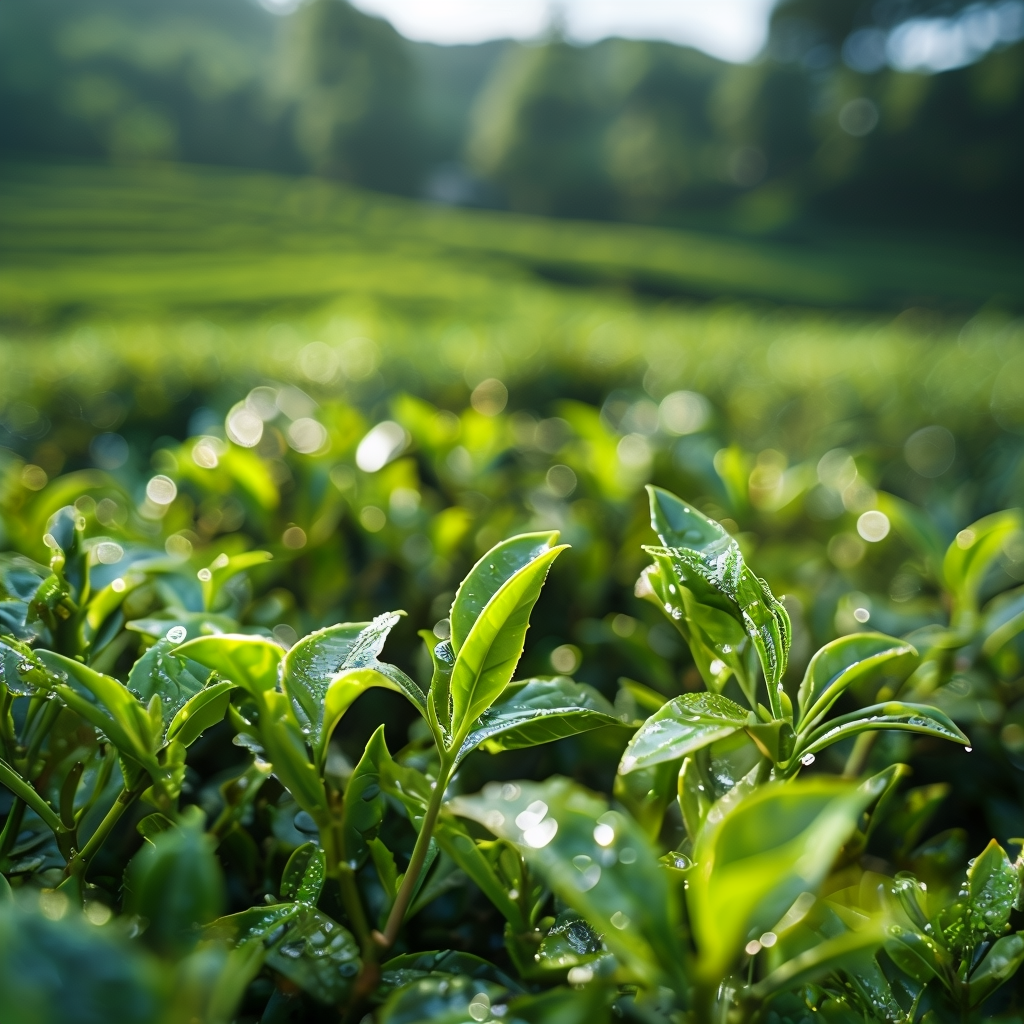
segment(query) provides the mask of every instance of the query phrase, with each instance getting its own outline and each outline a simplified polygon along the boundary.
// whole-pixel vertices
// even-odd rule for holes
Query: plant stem
[[[136,789],[122,788],[110,809],[80,851],[74,854],[65,868],[65,876],[70,877],[75,874],[84,875],[92,858],[99,849],[129,805],[134,801],[145,785],[140,784]],[[146,776],[146,782],[150,781]]]
[[[32,809],[57,836],[67,831],[57,815],[49,805],[35,790],[32,786],[4,761],[0,760],[0,782]]]
[[[26,805],[22,799],[15,797],[6,822],[0,837],[0,868],[5,867],[8,855],[15,844],[20,833]]]
[[[877,732],[866,732],[858,736],[844,768],[843,777],[849,779],[858,777],[863,769],[877,736]]]
[[[371,957],[375,958],[376,948],[366,916],[356,882],[354,870],[347,864],[339,864],[337,877],[343,903],[364,954],[364,961]]]
[[[39,718],[24,759],[24,771],[27,776],[33,777],[33,765],[39,750],[62,709],[62,704],[52,699],[47,704]]]
[[[386,949],[394,944],[410,903],[429,849],[429,845],[448,781],[450,766],[446,759],[442,759],[439,775],[427,806],[409,865],[388,918],[383,935],[378,935],[377,941]]]

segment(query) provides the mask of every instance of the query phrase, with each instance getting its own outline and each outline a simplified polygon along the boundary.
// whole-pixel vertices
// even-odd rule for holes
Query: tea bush
[[[992,312],[969,319],[910,310],[896,317],[667,302],[545,282],[405,244],[381,253],[360,235],[362,277],[327,304],[300,305],[301,273],[259,306],[274,267],[243,281],[212,230],[181,268],[193,276],[205,244],[209,303],[196,312],[159,272],[150,277],[116,245],[91,263],[62,248],[39,222],[17,237],[19,272],[5,279],[0,471],[0,816],[0,960],[4,1021],[464,1021],[1019,1020],[1021,787],[1024,782],[1024,559],[1019,322]],[[84,272],[126,303],[116,314],[76,308]],[[318,274],[335,273],[334,254],[315,253]]]

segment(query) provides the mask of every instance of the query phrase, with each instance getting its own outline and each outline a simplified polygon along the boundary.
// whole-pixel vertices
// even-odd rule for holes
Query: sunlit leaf
[[[482,611],[502,586],[528,564],[548,552],[557,541],[558,532],[547,532],[520,535],[502,542],[491,549],[477,562],[462,582],[456,594],[451,611],[451,644],[456,656],[465,643]]]
[[[216,672],[223,678],[231,681],[252,693],[260,693],[274,689],[278,682],[280,667],[284,654],[280,645],[263,637],[238,634],[222,634],[211,636],[201,636],[186,642],[174,650],[176,654],[190,659]]]
[[[223,720],[235,686],[234,682],[216,682],[199,691],[183,705],[168,725],[166,736],[167,741],[175,740],[187,747],[192,743],[207,729]]]
[[[873,705],[829,721],[802,738],[797,752],[800,756],[815,753],[836,742],[866,731],[883,730],[897,730],[932,736],[969,746],[970,740],[942,711],[926,705],[914,704],[897,701],[890,701],[885,703]]]
[[[727,698],[712,693],[693,693],[680,696],[668,702],[644,723],[628,744],[620,764],[620,771],[626,773],[667,761],[679,760],[692,752],[753,723],[751,714]]]
[[[550,565],[566,546],[548,547],[517,571],[500,586],[480,612],[464,642],[458,651],[451,679],[453,733],[460,743],[475,721],[501,693],[509,682],[522,653],[531,611],[538,598]]]
[[[798,693],[799,716],[796,726],[805,730],[813,728],[844,691],[851,686],[865,685],[883,675],[893,675],[901,682],[914,668],[917,660],[917,652],[911,645],[880,633],[858,633],[842,637],[824,646],[814,655],[809,663]]]
[[[826,777],[793,782],[767,784],[730,802],[723,802],[708,816],[696,842],[693,858],[695,865],[687,895],[703,971],[709,977],[718,977],[726,970],[750,936],[768,930],[804,891],[813,893],[829,871],[836,853],[854,830],[861,811],[877,796],[871,789]]]
[[[725,529],[673,495],[659,488],[649,487],[652,526],[665,547],[645,548],[655,559],[664,575],[671,573],[675,586],[688,589],[698,602],[726,611],[738,621],[754,644],[761,662],[774,717],[783,717],[781,680],[786,668],[792,632],[788,614],[769,589],[746,565],[738,545]]]
[[[607,802],[568,780],[556,776],[543,783],[491,783],[477,796],[456,798],[447,805],[454,814],[474,819],[496,835],[513,843],[553,891],[603,935],[607,947],[638,977],[650,982],[659,977],[679,979],[684,957],[676,936],[675,906],[669,892],[668,881],[646,836],[627,816],[609,809]]]

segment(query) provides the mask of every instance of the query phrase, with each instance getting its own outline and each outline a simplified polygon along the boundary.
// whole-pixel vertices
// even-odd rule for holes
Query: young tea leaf
[[[851,686],[864,685],[883,675],[893,675],[901,682],[915,667],[918,659],[917,652],[911,645],[880,633],[858,633],[839,638],[821,648],[810,660],[798,693],[799,715],[797,725],[805,731],[815,726],[844,691]]]
[[[696,750],[728,736],[752,722],[750,714],[728,698],[709,693],[683,694],[670,701],[649,718],[630,741],[623,755],[619,769],[622,774],[667,761],[677,761]]]
[[[520,570],[551,549],[558,539],[557,531],[516,536],[500,543],[488,551],[474,566],[458,588],[451,610],[451,642],[454,653],[458,654],[483,610],[500,588]]]
[[[464,642],[458,651],[451,679],[453,733],[460,744],[476,720],[502,692],[510,680],[523,650],[530,614],[538,598],[550,565],[567,545],[547,547],[507,579],[492,596],[480,612]]]
[[[867,731],[884,730],[899,730],[941,738],[967,746],[971,741],[944,713],[933,707],[896,701],[888,702],[870,706],[832,720],[816,729],[802,739],[796,753],[798,757],[815,753],[841,740]]]

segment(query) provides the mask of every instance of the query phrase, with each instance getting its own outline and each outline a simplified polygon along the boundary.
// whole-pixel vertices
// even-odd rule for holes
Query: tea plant
[[[953,1021],[990,1016],[1024,959],[1024,934],[1014,931],[1022,870],[994,840],[961,876],[963,833],[953,830],[920,842],[946,789],[933,785],[904,790],[905,768],[870,740],[892,730],[965,747],[969,739],[932,700],[960,669],[949,651],[975,651],[1005,667],[1024,622],[1012,593],[980,611],[981,587],[1019,523],[1007,512],[964,530],[941,558],[942,581],[954,594],[951,625],[910,641],[864,631],[832,641],[811,658],[799,687],[786,687],[791,619],[724,528],[666,491],[650,488],[652,524],[660,541],[636,591],[661,609],[689,646],[706,690],[671,698],[626,679],[614,704],[568,677],[513,679],[543,582],[562,550],[555,532],[515,535],[484,554],[457,589],[444,637],[423,630],[431,671],[423,686],[380,655],[402,612],[321,628],[286,648],[265,630],[239,625],[241,574],[267,561],[266,552],[224,553],[202,568],[103,537],[79,506],[65,506],[45,524],[49,566],[18,555],[2,556],[0,781],[11,796],[0,840],[5,899],[0,910],[0,970],[15,1020],[204,1020],[373,1019],[388,1024],[431,1020],[636,1021]],[[476,795],[464,792],[460,771],[471,752],[526,748],[595,730],[627,737],[610,800],[566,778],[489,783]],[[420,717],[407,746],[392,754],[379,727],[351,767],[332,742],[357,698],[373,688],[400,693]],[[485,897],[502,923],[481,953],[425,946],[418,923],[457,891]],[[190,752],[229,741],[238,758],[196,800]],[[832,747],[846,752],[843,776],[821,774],[814,759]],[[134,643],[141,652],[122,681],[114,674]],[[61,981],[47,989],[32,982],[48,972]]]

